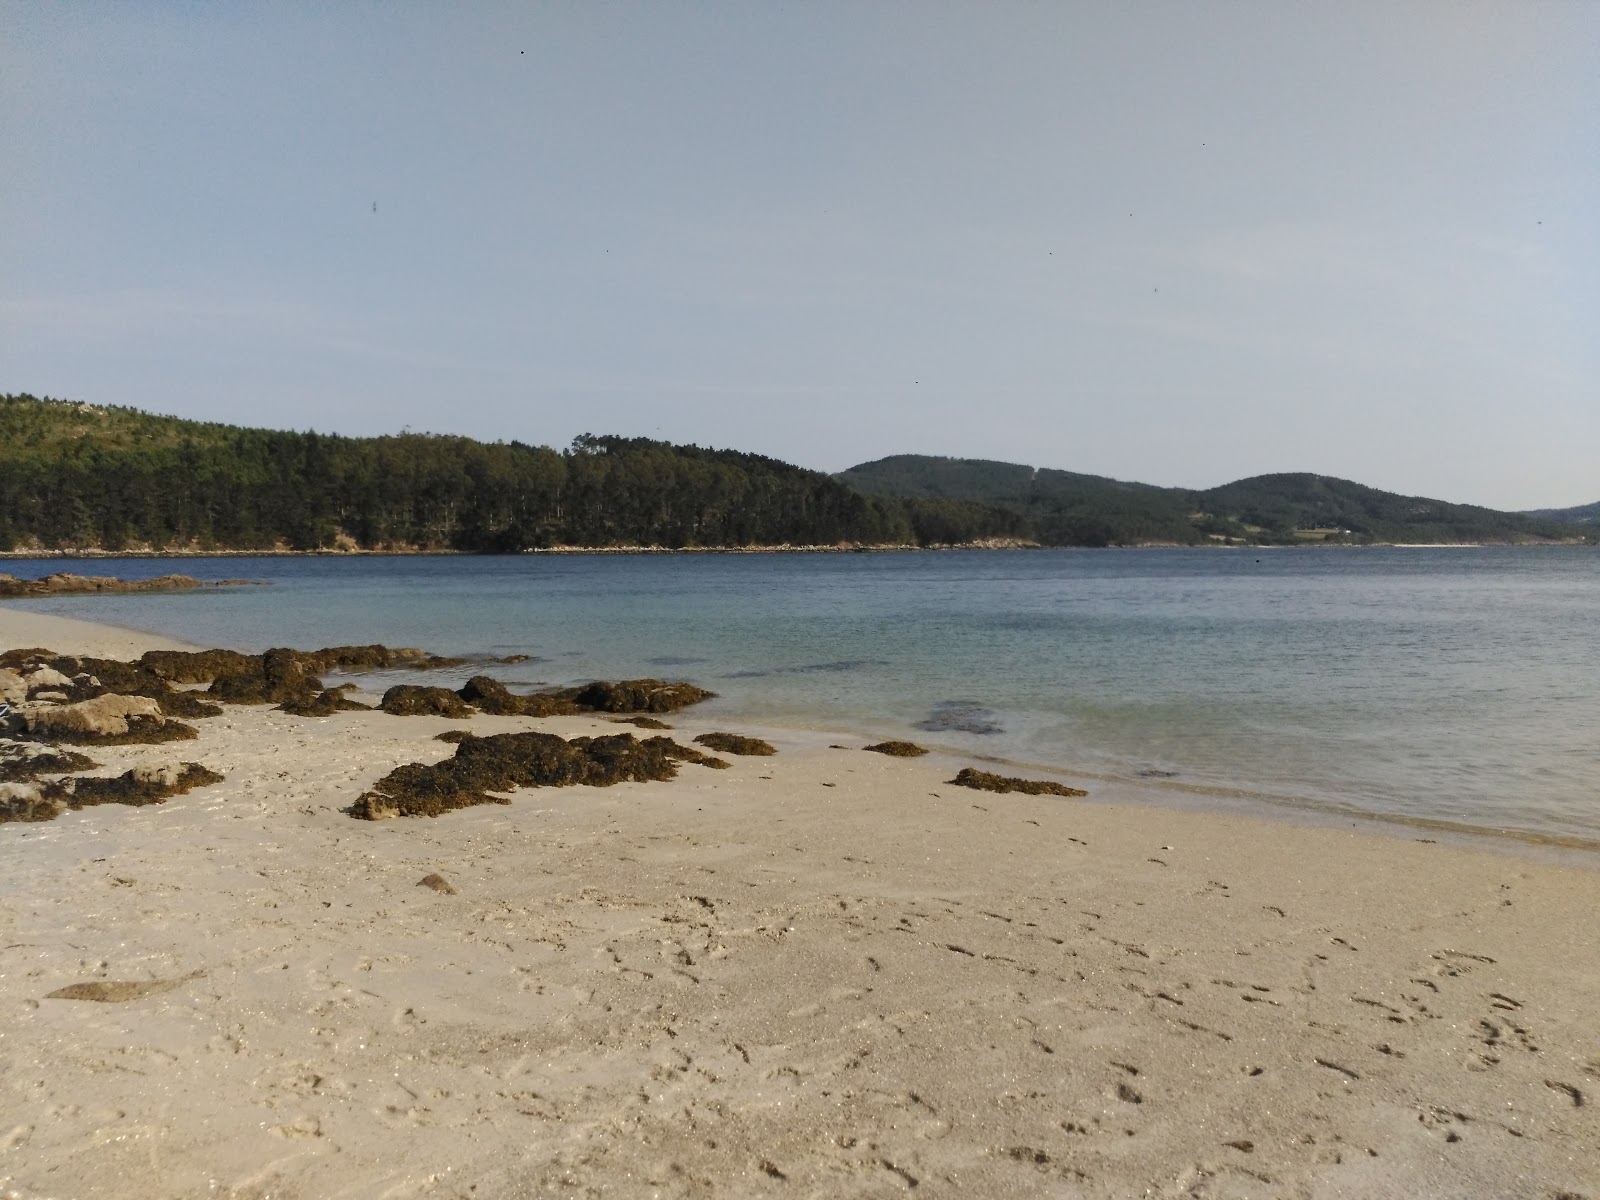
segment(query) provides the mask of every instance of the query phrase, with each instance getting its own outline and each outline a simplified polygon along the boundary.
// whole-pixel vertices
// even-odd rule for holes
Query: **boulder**
[[[29,706],[24,715],[28,732],[47,737],[64,735],[85,734],[97,737],[115,737],[125,735],[130,731],[130,720],[143,717],[161,724],[164,720],[159,702],[149,697],[129,696],[108,693],[96,698],[65,705]]]

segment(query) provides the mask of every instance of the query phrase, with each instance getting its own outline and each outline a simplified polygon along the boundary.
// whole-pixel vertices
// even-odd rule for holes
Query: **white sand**
[[[1091,801],[990,795],[947,786],[955,762],[889,760],[793,732],[773,734],[781,753],[716,772],[688,765],[675,783],[521,791],[511,803],[423,819],[360,823],[338,811],[395,764],[448,757],[439,729],[618,731],[599,720],[445,719],[349,714],[318,720],[232,707],[193,742],[94,752],[110,773],[138,763],[193,759],[225,773],[227,782],[142,810],[105,805],[40,825],[0,825],[0,1195],[25,1197],[868,1196],[1544,1197],[1600,1197],[1599,873],[1502,854],[1358,832]],[[105,634],[0,609],[0,643],[85,651]],[[91,979],[183,981],[127,1004],[46,999],[51,990]],[[685,715],[673,736],[685,740],[708,726]],[[458,895],[416,885],[439,871]]]

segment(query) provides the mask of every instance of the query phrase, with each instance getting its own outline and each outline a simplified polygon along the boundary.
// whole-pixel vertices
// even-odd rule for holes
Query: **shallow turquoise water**
[[[532,684],[648,674],[693,679],[722,693],[717,708],[754,719],[907,736],[964,750],[1113,776],[1175,771],[1179,783],[1243,791],[1272,800],[1561,836],[1600,838],[1600,554],[1591,549],[1473,549],[1025,551],[834,555],[689,555],[16,561],[2,568],[20,576],[62,570],[136,577],[180,570],[203,577],[270,579],[272,586],[188,595],[82,597],[22,602],[31,608],[241,648],[379,641],[451,653],[533,653],[542,661],[496,669],[506,680]],[[917,729],[938,710],[995,732]]]

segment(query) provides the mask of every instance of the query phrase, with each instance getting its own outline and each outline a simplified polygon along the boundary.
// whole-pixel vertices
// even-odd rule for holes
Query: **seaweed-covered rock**
[[[770,756],[776,753],[775,748],[765,740],[721,732],[708,732],[692,739],[697,743],[718,751],[744,756]]]
[[[371,711],[370,706],[351,700],[339,689],[326,689],[313,693],[308,690],[278,705],[279,710],[292,715],[308,717],[324,717],[347,711]]]
[[[446,688],[409,685],[396,685],[385,692],[379,707],[382,711],[395,715],[435,715],[456,719],[472,717],[474,711],[454,692]]]
[[[67,809],[66,803],[58,797],[42,795],[41,785],[30,783],[7,782],[0,784],[0,823],[35,823],[53,820]]]
[[[68,810],[108,803],[141,806],[158,803],[198,787],[222,781],[221,775],[194,762],[136,768],[114,778],[94,777],[72,777],[48,783],[0,783],[0,823],[49,821]]]
[[[223,649],[213,649],[201,651],[148,651],[140,657],[137,664],[150,673],[171,683],[208,683],[222,676],[256,673],[260,668],[260,657]],[[107,680],[108,686],[114,686]]]
[[[673,683],[655,679],[635,679],[619,681],[599,681],[554,693],[559,697],[570,700],[583,709],[611,713],[670,713],[714,697],[714,693],[687,683]]]
[[[214,587],[237,586],[254,582],[244,580],[204,581],[184,575],[170,574],[148,579],[126,580],[114,577],[89,577],[68,573],[54,573],[33,579],[21,579],[8,574],[0,574],[0,598],[72,594],[174,591]]]
[[[547,692],[522,695],[511,693],[503,683],[488,676],[479,675],[471,678],[456,694],[464,701],[473,705],[482,712],[493,715],[521,715],[539,717],[574,715],[582,711],[576,703],[557,694]]]
[[[138,806],[160,803],[173,796],[185,793],[192,789],[223,781],[223,776],[199,764],[187,762],[136,768],[114,778],[92,777],[76,777],[45,785],[41,790],[44,797],[60,799],[71,809],[109,803]]]
[[[132,718],[145,717],[161,722],[163,718],[159,703],[151,698],[108,693],[95,698],[71,704],[30,706],[22,713],[29,733],[45,737],[69,738],[74,735],[107,736],[121,736],[128,732]]]
[[[886,741],[866,746],[864,750],[891,756],[902,757],[917,757],[930,753],[927,749],[911,742],[895,740]]]
[[[492,794],[524,787],[585,785],[598,786],[675,778],[677,761],[695,761],[705,757],[662,736],[639,742],[632,734],[566,739],[539,731],[466,738],[460,742],[453,757],[437,764],[406,764],[389,773],[351,807],[350,814],[366,820],[400,816],[437,816],[446,811],[487,803],[510,802]]]
[[[33,779],[45,774],[61,774],[91,769],[97,764],[84,755],[36,742],[0,740],[0,781],[8,782]]]
[[[1018,792],[1030,795],[1051,795],[1067,797],[1087,797],[1086,791],[1053,782],[1002,776],[969,768],[963,768],[949,784],[998,793]]]
[[[436,734],[433,740],[449,743],[459,743],[477,736],[466,730],[452,729]]]
[[[0,668],[15,671],[57,657],[54,651],[47,648],[14,648],[0,653]]]
[[[658,719],[646,716],[614,718],[616,723],[630,725],[640,728],[652,730],[669,730],[673,727]]]
[[[220,675],[212,681],[208,692],[228,702],[242,704],[282,704],[311,705],[316,694],[324,690],[322,681],[309,669],[304,655],[289,648],[273,648],[250,662],[250,667],[244,671]]]

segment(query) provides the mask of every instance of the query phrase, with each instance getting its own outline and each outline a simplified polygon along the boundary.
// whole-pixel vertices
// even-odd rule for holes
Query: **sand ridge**
[[[449,757],[438,731],[608,733],[627,727],[597,718],[293,716],[231,707],[183,750],[227,779],[146,810],[99,807],[0,835],[0,1196],[719,1196],[1595,1196],[1600,1170],[1600,1032],[1590,1006],[1600,982],[1594,923],[1600,873],[1411,839],[1118,804],[1104,785],[1089,800],[980,793],[948,786],[956,761],[887,759],[791,731],[730,727],[771,740],[778,753],[660,783],[519,791],[511,804],[370,824],[340,811],[394,765]],[[50,999],[50,993],[92,982],[159,984],[125,1001]],[[97,750],[107,774],[169,758],[167,747]],[[680,713],[672,736],[685,741],[714,727]],[[437,873],[456,891],[418,885]]]

